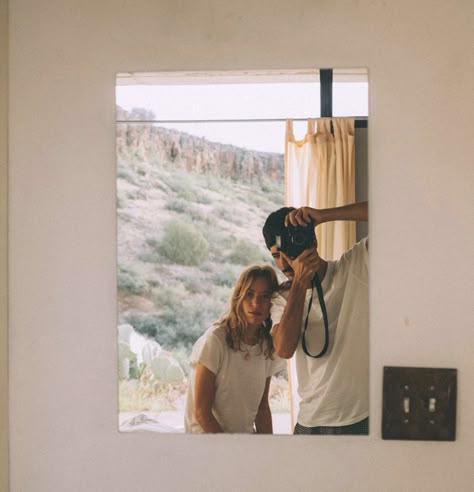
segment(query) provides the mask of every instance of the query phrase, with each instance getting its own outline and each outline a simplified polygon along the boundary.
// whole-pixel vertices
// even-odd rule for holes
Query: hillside
[[[152,337],[167,349],[187,352],[198,336],[221,314],[236,278],[246,264],[271,261],[261,235],[261,228],[268,213],[282,206],[284,201],[284,176],[283,155],[258,152],[213,142],[181,132],[141,123],[119,123],[117,127],[117,207],[119,323],[128,322],[138,331]]]

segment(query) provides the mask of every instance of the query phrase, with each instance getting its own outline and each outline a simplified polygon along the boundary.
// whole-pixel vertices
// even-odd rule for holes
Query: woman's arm
[[[195,381],[195,388],[194,409],[197,420],[204,432],[209,433],[221,433],[223,431],[212,413],[212,407],[215,396],[215,385],[216,375],[202,364],[198,363],[196,368]]]
[[[272,419],[268,398],[271,378],[269,376],[266,380],[265,388],[259,407],[255,420],[256,433],[261,434],[273,434]]]

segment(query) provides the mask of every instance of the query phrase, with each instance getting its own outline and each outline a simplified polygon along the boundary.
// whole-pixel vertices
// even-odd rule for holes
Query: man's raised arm
[[[323,209],[317,209],[309,207],[302,207],[292,211],[288,215],[285,221],[286,226],[290,223],[293,225],[308,225],[311,221],[316,225],[328,222],[341,220],[350,221],[368,221],[368,202],[366,201],[338,207]]]

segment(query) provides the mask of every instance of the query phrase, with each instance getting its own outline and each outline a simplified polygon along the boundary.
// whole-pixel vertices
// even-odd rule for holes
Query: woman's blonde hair
[[[235,351],[242,350],[242,345],[245,333],[246,323],[242,308],[242,304],[253,281],[258,278],[263,278],[267,280],[272,297],[275,294],[279,286],[277,276],[273,268],[266,265],[261,266],[255,265],[247,268],[243,271],[237,281],[232,293],[227,311],[216,324],[216,325],[225,329],[227,345]],[[274,350],[272,339],[270,332],[272,325],[270,316],[258,329],[257,334],[257,341],[265,358],[272,358]]]

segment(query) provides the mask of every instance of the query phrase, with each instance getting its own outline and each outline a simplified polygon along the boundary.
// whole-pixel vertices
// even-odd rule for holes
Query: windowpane
[[[303,83],[268,83],[246,84],[170,85],[119,85],[116,89],[116,100],[118,105],[124,109],[130,110],[134,107],[144,108],[154,113],[156,119],[162,120],[251,119],[296,118],[319,117],[320,111],[319,82],[305,82]]]
[[[333,116],[368,116],[368,82],[335,82],[333,85]]]

